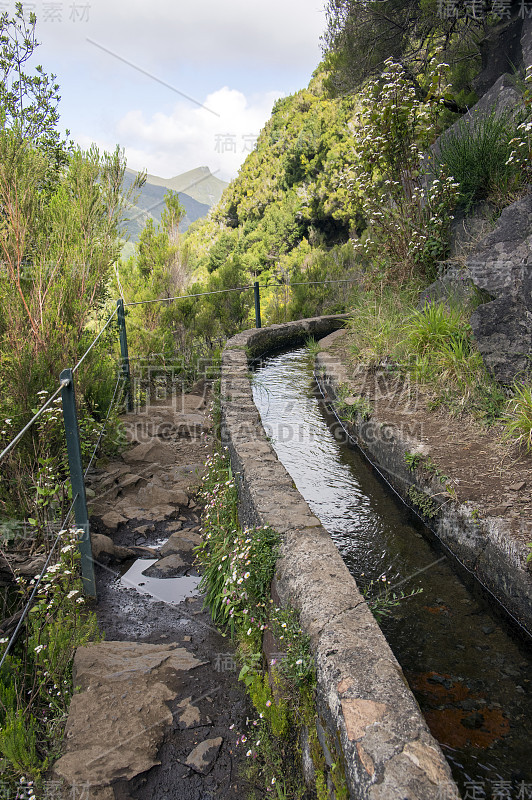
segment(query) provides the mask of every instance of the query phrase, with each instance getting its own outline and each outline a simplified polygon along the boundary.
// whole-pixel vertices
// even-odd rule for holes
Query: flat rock
[[[187,671],[204,664],[183,648],[167,645],[156,645],[125,642],[103,642],[78,648],[74,661],[74,685],[80,686],[81,692],[73,696],[66,728],[65,744],[66,752],[55,764],[54,773],[69,786],[87,783],[96,789],[108,787],[118,780],[129,780],[158,764],[157,754],[166,732],[172,724],[172,714],[167,704],[175,699],[179,689],[179,671]]]
[[[124,489],[129,487],[134,486],[142,480],[143,480],[142,476],[137,475],[132,473],[126,473],[123,478],[119,482],[119,488]]]
[[[201,537],[196,534],[184,532],[177,532],[171,535],[166,543],[160,548],[160,552],[163,557],[182,552],[188,553],[192,552],[194,548],[201,544]]]
[[[173,516],[176,512],[176,508],[169,505],[163,505],[151,508],[139,512],[139,518],[145,519],[150,521],[161,522],[166,520]]]
[[[119,525],[124,523],[127,521],[126,518],[119,513],[115,511],[109,511],[103,515],[101,519],[102,524],[109,530],[116,531]]]
[[[181,729],[189,729],[212,724],[212,720],[208,716],[202,715],[201,711],[192,701],[192,697],[187,697],[177,705],[178,712],[178,723]]]
[[[208,774],[214,765],[223,741],[222,737],[215,737],[217,738],[208,739],[196,746],[186,759],[185,764],[197,772],[204,775]]]
[[[146,546],[138,545],[134,545],[129,548],[134,554],[137,558],[146,559],[152,559],[158,557],[158,551],[154,548]]]
[[[174,502],[173,496],[172,492],[158,485],[153,480],[139,490],[136,498],[139,505],[147,508],[151,505],[167,505]]]
[[[122,502],[117,506],[118,512],[128,520],[140,519],[145,517],[145,513],[139,508],[132,505],[128,502]]]
[[[184,506],[188,505],[189,497],[181,488],[168,487],[164,487],[157,482],[153,480],[138,491],[136,497],[136,503],[142,507],[150,507],[150,505],[163,505],[174,504]]]
[[[182,576],[186,570],[190,568],[190,564],[186,564],[178,554],[172,554],[162,558],[145,570],[142,574],[148,577],[159,578],[170,578]]]
[[[142,462],[156,462],[160,464],[172,464],[175,460],[175,455],[171,445],[161,443],[160,441],[154,442],[151,440],[137,445],[123,455],[124,460],[127,464]]]

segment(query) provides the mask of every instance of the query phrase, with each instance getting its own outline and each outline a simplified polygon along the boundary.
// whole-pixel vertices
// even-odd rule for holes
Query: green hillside
[[[348,190],[349,177],[354,165],[354,140],[350,124],[354,109],[353,97],[338,99],[327,97],[323,90],[323,77],[319,74],[312,79],[308,88],[277,102],[271,116],[260,135],[255,149],[247,158],[236,179],[229,185],[209,219],[199,221],[189,231],[186,238],[191,254],[191,262],[197,278],[205,280],[209,274],[215,274],[232,259],[250,279],[260,278],[261,283],[308,279],[317,280],[323,275],[343,278],[353,259],[352,237],[361,232],[359,202]],[[327,296],[335,308],[337,292],[322,292],[321,310],[329,307]],[[307,303],[301,298],[302,306],[297,310],[304,314]],[[310,305],[315,299],[315,291],[309,298]]]

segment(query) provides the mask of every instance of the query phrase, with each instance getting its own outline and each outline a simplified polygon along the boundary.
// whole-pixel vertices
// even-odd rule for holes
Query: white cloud
[[[325,23],[323,8],[326,0],[244,0],[127,0],[59,0],[55,4],[42,0],[30,0],[37,15],[37,37],[43,43],[32,61],[43,64],[45,71],[57,73],[61,89],[60,126],[70,128],[73,138],[84,147],[94,141],[102,148],[113,149],[117,141],[126,148],[129,165],[168,177],[204,164],[226,179],[234,176],[245,157],[251,136],[257,135],[269,116],[274,99],[305,86],[320,57],[319,38]],[[207,107],[216,110],[220,118],[199,107],[193,102],[204,100]],[[87,8],[86,13],[73,15],[73,7]],[[51,7],[61,15],[51,22]],[[13,11],[15,0],[3,0]]]
[[[282,92],[270,92],[247,99],[242,92],[224,87],[206,96],[205,103],[206,108],[195,108],[183,102],[178,103],[171,114],[157,113],[148,118],[142,110],[132,110],[122,117],[117,126],[116,133],[117,139],[126,149],[128,165],[136,169],[147,168],[150,173],[169,177],[199,166],[206,165],[221,178],[226,180],[234,177],[268,118],[274,101],[281,96]]]
[[[72,20],[71,1],[54,4],[63,8],[62,21],[51,22],[44,12],[46,4],[43,0],[34,3],[38,18],[40,35],[54,47],[63,50],[78,50],[80,42],[86,36],[96,39],[106,46],[130,58],[135,56],[149,67],[159,64],[181,62],[216,65],[222,60],[238,65],[295,65],[309,59],[316,65],[319,58],[319,39],[324,27],[323,0],[271,0],[266,4],[257,0],[196,0],[192,3],[172,0],[128,0],[127,6],[123,0],[90,0],[85,19]]]

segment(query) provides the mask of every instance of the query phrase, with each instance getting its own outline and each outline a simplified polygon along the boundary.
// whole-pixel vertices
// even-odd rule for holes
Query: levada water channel
[[[280,459],[310,507],[330,533],[353,577],[369,598],[382,594],[384,585],[407,594],[423,590],[394,606],[379,622],[432,731],[449,762],[464,800],[532,800],[532,764],[530,749],[532,735],[531,650],[490,606],[478,587],[465,585],[431,534],[377,476],[359,451],[338,435],[339,423],[323,402],[313,377],[313,359],[304,348],[268,357],[255,371],[252,391],[265,428]]]

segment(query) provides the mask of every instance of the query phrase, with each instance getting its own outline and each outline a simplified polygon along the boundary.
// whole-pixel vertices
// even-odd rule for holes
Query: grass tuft
[[[505,429],[504,437],[528,453],[532,450],[532,386],[525,384],[515,384],[513,390],[513,397],[509,400],[507,411],[503,414],[502,419]]]
[[[519,135],[518,128],[521,118],[514,113],[506,112],[498,113],[493,109],[490,114],[473,117],[467,115],[460,119],[455,127],[442,135],[440,142],[440,152],[437,160],[440,171],[447,175],[451,175],[460,185],[461,203],[468,212],[475,202],[485,199],[495,201],[502,208],[514,199],[514,194],[521,184],[522,174],[518,166],[509,160],[514,147],[514,140]]]
[[[362,296],[353,312],[349,330],[349,350],[354,359],[370,368],[383,365],[398,374],[409,375],[417,382],[426,386],[430,396],[430,408],[444,407],[454,414],[469,413],[485,424],[491,424],[500,417],[506,402],[504,391],[489,374],[475,345],[469,321],[470,308],[455,303],[450,306],[442,302],[427,302],[422,309],[416,308],[417,296],[415,290],[397,290]]]

